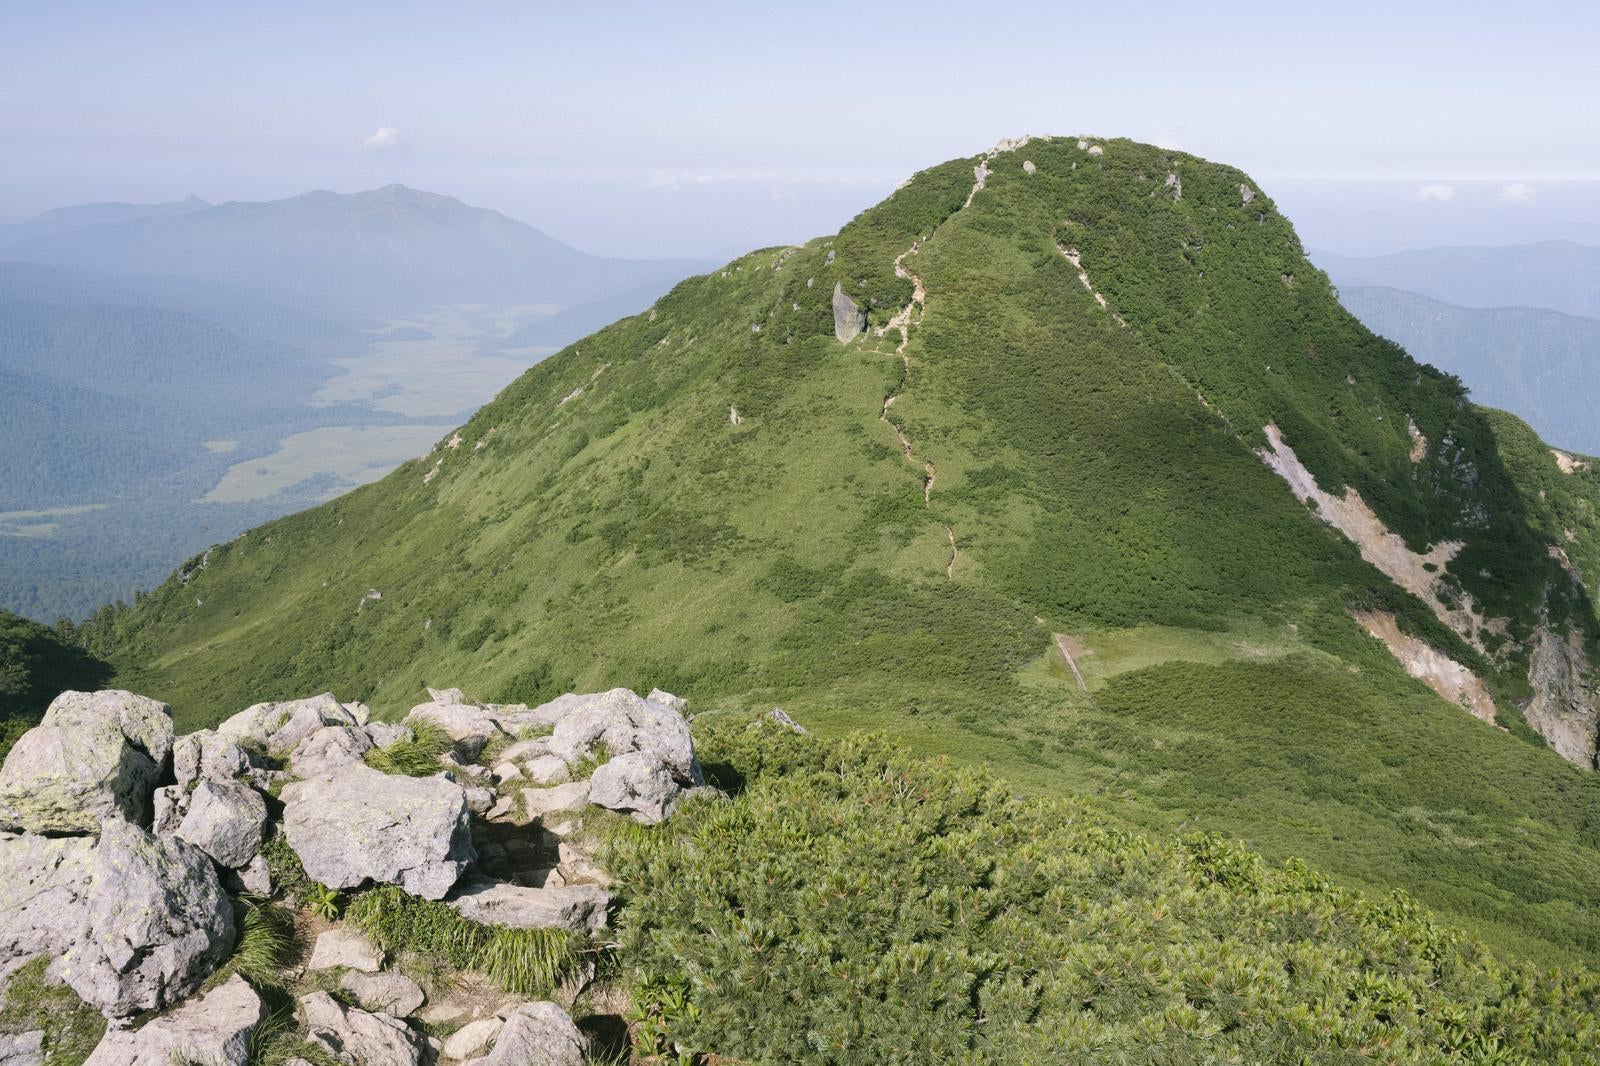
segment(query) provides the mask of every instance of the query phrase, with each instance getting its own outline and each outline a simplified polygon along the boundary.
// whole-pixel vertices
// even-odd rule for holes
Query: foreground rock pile
[[[391,884],[420,899],[443,902],[474,923],[520,929],[566,928],[591,937],[605,930],[613,904],[604,874],[585,852],[583,812],[598,806],[653,825],[704,785],[680,699],[658,690],[643,698],[628,690],[562,696],[541,706],[479,704],[454,689],[434,691],[400,723],[374,721],[367,707],[324,696],[252,706],[211,729],[175,737],[167,706],[123,691],[63,692],[37,727],[20,738],[0,769],[0,876],[10,889],[0,908],[0,989],[31,962],[109,1020],[106,1035],[87,1061],[96,1065],[185,1062],[244,1064],[255,1033],[270,1013],[259,991],[238,974],[210,981],[235,950],[237,896],[268,897],[282,890],[268,844],[280,836],[312,882],[344,892]],[[322,930],[300,975],[327,972],[338,976],[337,995],[325,983],[296,997],[296,1022],[305,1039],[339,1062],[352,1064],[581,1062],[585,1041],[566,1013],[553,1002],[504,1002],[484,1018],[427,1001],[420,985],[351,928]],[[0,1062],[44,1063],[51,1055],[42,1032],[0,1034]],[[410,1017],[421,1012],[449,1038],[431,1040]],[[386,773],[384,757],[406,752],[405,773]]]

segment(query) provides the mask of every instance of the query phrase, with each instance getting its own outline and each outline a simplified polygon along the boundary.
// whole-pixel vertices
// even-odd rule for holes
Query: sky
[[[1600,4],[1548,0],[1289,4],[1054,2],[746,3],[228,3],[0,0],[0,220],[18,220],[55,206],[103,200],[274,199],[321,187],[350,192],[398,181],[500,210],[586,250],[628,256],[724,256],[831,232],[918,169],[1022,133],[1129,136],[1245,168],[1296,222],[1307,245],[1356,255],[1440,243],[1505,243],[1566,237],[1600,245]]]

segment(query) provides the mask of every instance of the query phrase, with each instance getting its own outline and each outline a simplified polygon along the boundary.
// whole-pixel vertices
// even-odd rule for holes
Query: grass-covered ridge
[[[665,826],[620,837],[606,857],[626,890],[619,957],[657,1048],[715,1053],[748,1063],[965,1063],[1590,1061],[1600,1035],[1600,980],[1499,964],[1478,945],[1441,926],[1409,898],[1372,899],[1341,889],[1296,861],[1277,868],[1220,837],[1155,838],[1129,833],[1093,804],[1027,801],[985,773],[915,757],[868,736],[821,743],[773,725],[730,719],[700,732],[701,755],[736,798],[689,805]]]
[[[1492,420],[1467,402],[1459,383],[1413,361],[1346,315],[1269,198],[1238,170],[1144,145],[1059,139],[1000,154],[969,206],[975,158],[933,166],[830,238],[748,254],[569,348],[527,373],[426,458],[330,504],[262,527],[212,552],[204,568],[94,622],[93,645],[115,659],[122,685],[172,701],[182,729],[210,723],[255,701],[331,690],[381,706],[403,706],[423,685],[472,676],[487,699],[536,701],[569,689],[664,686],[701,708],[779,705],[822,732],[872,725],[916,747],[986,763],[1039,794],[1098,794],[1134,822],[1231,832],[1276,860],[1299,855],[1336,877],[1374,887],[1402,886],[1503,949],[1550,959],[1600,961],[1600,783],[1541,748],[1520,722],[1528,635],[1541,618],[1592,629],[1590,588],[1571,581],[1546,549],[1555,524],[1525,480],[1536,451],[1505,452]],[[1480,656],[1313,516],[1254,454],[1272,421],[1330,492],[1351,484],[1415,551],[1446,538],[1465,543],[1448,574],[1490,613],[1509,618],[1508,637]],[[1477,723],[1415,682],[1347,616],[1351,603],[1386,610],[1449,654],[1485,672],[1511,733]],[[892,264],[912,247],[927,294],[900,360],[897,331],[877,336],[914,294]],[[848,346],[835,340],[830,300],[836,283],[867,309],[872,329]],[[1081,691],[1056,650],[1055,634],[1077,634],[1094,650]],[[1569,558],[1600,561],[1593,525],[1574,526]],[[1412,462],[1409,418],[1434,446]],[[1103,309],[1061,249],[1075,248]]]

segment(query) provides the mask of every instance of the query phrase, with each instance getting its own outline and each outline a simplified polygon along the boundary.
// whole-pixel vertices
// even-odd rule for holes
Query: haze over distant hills
[[[587,255],[513,219],[445,197],[395,185],[354,195],[314,192],[280,201],[213,205],[197,198],[162,204],[101,203],[59,209],[0,230],[0,425],[10,446],[0,461],[0,606],[42,618],[81,613],[153,581],[198,547],[370,479],[418,452],[541,355],[617,316],[637,310],[700,264],[688,261],[633,261]]]
[[[1510,410],[1526,420],[1551,444],[1590,454],[1600,453],[1600,324],[1600,249],[1570,242],[1556,241],[1505,247],[1439,247],[1366,258],[1312,251],[1311,256],[1338,286],[1341,301],[1371,329],[1405,347],[1411,355],[1459,376],[1478,402]]]

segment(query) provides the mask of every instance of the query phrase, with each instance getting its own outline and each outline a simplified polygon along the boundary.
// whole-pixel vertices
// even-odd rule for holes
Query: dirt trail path
[[[1057,647],[1073,674],[1080,690],[1087,692],[1087,685],[1071,648],[1073,640],[1068,634],[1055,634],[1054,639]]]
[[[907,387],[912,367],[907,352],[911,328],[921,324],[925,310],[926,290],[923,279],[908,267],[905,260],[919,252],[922,243],[921,239],[913,241],[910,247],[895,258],[893,265],[895,276],[912,281],[913,290],[909,302],[885,324],[875,331],[879,338],[896,331],[900,336],[893,353],[901,362],[901,377],[881,403],[880,420],[891,428],[907,461],[922,466],[924,505],[931,508],[931,496],[937,477],[935,463],[917,458],[913,443],[898,423],[890,417],[890,409]],[[974,170],[974,182],[961,209],[969,208],[976,194],[983,189],[990,173],[988,156],[983,156]],[[948,579],[952,580],[959,555],[957,540],[953,528],[946,523],[945,528],[950,546],[950,554],[945,570]]]

